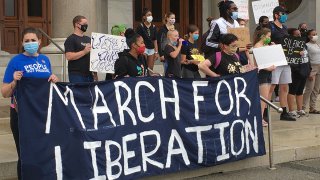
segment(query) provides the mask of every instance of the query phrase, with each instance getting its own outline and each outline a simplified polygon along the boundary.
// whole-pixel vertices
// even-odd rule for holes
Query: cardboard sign
[[[301,37],[286,36],[283,40],[282,45],[285,55],[289,64],[301,64],[302,62],[302,57],[300,53],[300,52],[304,50],[305,46],[305,39]]]
[[[252,5],[255,21],[256,24],[259,24],[259,18],[262,16],[267,16],[271,21],[273,18],[273,9],[277,6],[279,6],[279,1],[277,0],[263,0],[258,1],[254,1],[253,0]]]
[[[269,67],[273,65],[275,66],[279,66],[288,65],[285,54],[281,45],[274,45],[270,46],[267,46],[258,48],[254,48],[253,51],[254,57],[258,66],[259,69],[264,69]]]
[[[248,28],[228,28],[228,33],[231,33],[237,36],[238,38],[238,46],[241,47],[245,47],[249,44],[251,43],[250,38],[250,33]]]

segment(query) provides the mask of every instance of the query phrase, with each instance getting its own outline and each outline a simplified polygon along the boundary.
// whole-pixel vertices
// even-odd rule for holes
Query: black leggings
[[[19,137],[18,120],[18,114],[14,108],[10,108],[10,121],[11,131],[12,131],[15,143],[18,156],[17,169],[18,179],[20,180],[21,178],[21,168],[20,151],[20,142]]]

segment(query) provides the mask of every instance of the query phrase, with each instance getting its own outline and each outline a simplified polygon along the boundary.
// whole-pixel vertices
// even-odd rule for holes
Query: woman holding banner
[[[274,64],[273,66],[263,69],[259,70],[258,75],[259,85],[259,89],[260,95],[266,99],[268,99],[268,96],[271,84],[271,79],[272,73],[271,73],[275,68]],[[262,47],[267,46],[270,44],[271,40],[271,30],[267,28],[262,28],[262,29],[255,32],[254,48],[258,48]],[[261,102],[261,106],[262,120],[263,118],[262,122],[263,127],[269,126],[268,125],[268,123],[263,119],[266,105],[262,100]]]
[[[11,128],[15,142],[18,156],[18,162],[17,167],[18,175],[18,179],[21,179],[20,168],[21,168],[20,153],[20,148],[19,144],[20,140],[19,135],[17,106],[16,91],[17,84],[18,84],[22,77],[33,78],[47,78],[49,82],[57,83],[58,79],[52,72],[50,62],[47,56],[38,53],[38,50],[41,43],[41,38],[40,40],[41,33],[37,29],[33,28],[26,28],[22,34],[23,39],[22,41],[22,45],[25,51],[22,53],[17,55],[11,59],[6,69],[1,90],[2,95],[6,98],[11,97],[10,118],[10,122]]]

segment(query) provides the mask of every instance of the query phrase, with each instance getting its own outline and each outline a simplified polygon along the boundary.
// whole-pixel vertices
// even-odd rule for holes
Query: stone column
[[[133,1],[131,0],[108,0],[107,6],[108,7],[104,8],[108,10],[108,28],[107,30],[110,34],[111,28],[112,26],[118,24],[124,24],[128,27],[126,28],[133,28]]]
[[[88,20],[89,27],[86,33],[87,36],[91,36],[91,32],[106,32],[106,26],[104,29],[104,23],[107,27],[107,20],[105,15],[106,13],[105,9],[107,9],[107,0],[67,0],[69,1],[63,0],[53,0],[52,3],[52,39],[64,49],[64,41],[69,35],[73,33],[73,26],[72,21],[75,16],[80,15],[85,16]],[[42,48],[41,51],[43,53],[60,53],[62,52],[51,43],[49,46]]]
[[[316,1],[316,6],[315,10],[316,8],[315,14],[316,12],[316,28],[317,32],[320,32],[320,8],[319,10],[320,6],[320,1]]]

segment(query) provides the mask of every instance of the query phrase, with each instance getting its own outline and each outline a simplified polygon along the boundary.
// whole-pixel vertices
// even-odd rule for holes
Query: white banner
[[[124,49],[128,49],[128,47],[126,43],[126,38],[121,36],[107,35],[109,34],[94,33],[94,31],[91,35],[91,46],[92,48],[90,54],[90,71],[104,73],[114,73],[114,65],[115,61],[119,58],[118,53],[123,51]]]
[[[254,1],[253,0],[252,5],[255,21],[256,25],[257,24],[259,23],[259,19],[261,16],[265,16],[269,17],[269,20],[272,21],[273,21],[273,9],[277,6],[279,6],[279,1],[277,0],[263,0],[258,1]]]
[[[238,14],[239,18],[247,20],[249,19],[249,15],[248,0],[233,0],[233,2],[237,5],[238,9],[238,13],[240,14]]]

